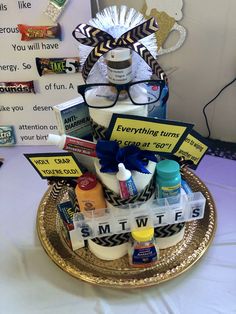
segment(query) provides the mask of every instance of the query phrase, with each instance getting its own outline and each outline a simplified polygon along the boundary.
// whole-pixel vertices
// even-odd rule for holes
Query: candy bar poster
[[[58,134],[57,125],[53,106],[77,97],[77,85],[84,83],[79,68],[79,53],[77,44],[72,36],[72,32],[79,23],[88,23],[91,17],[90,0],[70,0],[62,1],[34,0],[20,1],[2,0],[0,4],[0,43],[1,47],[0,70],[0,127],[14,126],[16,145],[45,145],[48,133]],[[50,58],[60,58],[63,62],[57,62],[52,70],[48,70],[46,61]]]

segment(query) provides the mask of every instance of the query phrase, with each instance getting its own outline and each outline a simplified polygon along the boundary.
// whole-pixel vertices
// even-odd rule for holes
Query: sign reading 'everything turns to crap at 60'
[[[129,115],[113,114],[108,130],[108,138],[111,140],[116,140],[120,146],[125,146],[133,144],[142,149],[143,149],[159,153],[173,153],[177,150],[184,140],[191,129],[192,129],[193,125],[185,123],[167,120],[162,120]]]

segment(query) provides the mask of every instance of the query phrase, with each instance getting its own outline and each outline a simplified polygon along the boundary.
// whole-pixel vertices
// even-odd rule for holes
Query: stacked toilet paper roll
[[[100,125],[106,128],[109,126],[113,113],[131,115],[135,115],[140,116],[147,117],[148,111],[148,106],[146,105],[136,105],[132,104],[129,98],[124,100],[123,100],[116,103],[114,107],[102,109],[93,108],[89,108],[89,110],[90,118],[99,125]]]
[[[146,117],[147,115],[147,107],[146,105],[140,106],[135,106],[131,104],[127,101],[122,101],[122,102],[111,108],[99,109],[89,108],[89,112],[91,119],[97,123],[98,124],[103,126],[107,128],[109,126],[113,113],[130,115],[134,115]]]
[[[180,224],[169,225],[161,227],[155,228],[155,232],[154,232],[156,240],[157,246],[158,244],[159,249],[165,249],[173,246],[179,243],[184,237],[185,227],[185,223],[178,223]]]
[[[125,99],[117,102],[113,107],[104,109],[94,108],[89,108],[90,117],[93,122],[104,129],[108,128],[113,114],[115,113],[120,114],[133,115],[145,117],[148,115],[148,109],[147,105],[134,105],[128,97]],[[128,238],[120,235],[114,235],[111,237],[104,237],[102,241],[88,240],[89,248],[94,255],[101,259],[108,260],[118,259],[128,253]],[[98,159],[94,159],[94,164],[95,170],[98,177],[104,186],[108,188],[112,192],[119,196],[119,192],[120,190],[118,181],[115,173],[103,173],[100,171],[101,167]],[[136,186],[138,193],[144,190],[148,186],[154,175],[156,163],[154,162],[149,162],[147,168],[151,174],[144,174],[136,171],[132,171],[132,177]],[[119,207],[112,204],[106,199],[107,207],[115,211],[119,210]],[[140,93],[140,102],[145,103],[147,96],[144,94]],[[104,106],[102,97],[98,105]],[[152,196],[148,201],[149,203],[154,197],[154,192]]]
[[[149,162],[146,168],[150,173],[148,174],[143,173],[136,171],[131,171],[132,177],[133,179],[138,192],[141,192],[149,183],[154,175],[156,164],[155,162],[149,161]],[[100,171],[101,166],[98,159],[95,159],[94,162],[96,172],[98,177],[104,185],[108,187],[114,192],[118,195],[120,191],[119,184],[115,173],[104,173]]]
[[[158,227],[154,229],[154,235],[156,239],[157,244],[160,250],[161,249],[166,249],[179,243],[184,238],[185,228],[185,223],[183,222],[181,223],[180,223]],[[181,193],[182,195],[186,195],[186,193],[181,187]]]
[[[101,109],[97,108],[89,108],[90,118],[97,124],[105,128],[108,128],[113,114],[115,113],[119,114],[134,115],[139,116],[146,117],[148,113],[148,105],[134,105],[125,93],[126,98],[122,100],[118,100],[114,106],[110,108]],[[99,160],[95,160],[94,164],[97,175],[103,184],[105,186],[118,195],[120,190],[119,187],[119,183],[116,177],[116,174],[104,173],[100,172],[100,167]],[[156,163],[150,161],[147,168],[151,174],[144,174],[136,171],[132,171],[132,176],[138,192],[140,192],[148,185],[152,178],[155,171],[155,167]],[[147,97],[146,90],[138,88],[137,90],[141,93],[137,93],[136,100],[139,103],[143,103],[147,102]],[[99,104],[95,104],[99,107],[99,105],[103,107],[107,100],[102,98],[99,100]],[[114,209],[114,206],[108,202],[107,203],[108,207]],[[91,96],[93,99],[93,95],[91,91]]]
[[[150,160],[146,168],[150,173],[148,174],[143,173],[136,171],[131,171],[132,177],[135,185],[137,189],[138,193],[142,192],[149,184],[153,177],[155,172],[156,163],[151,161]],[[103,184],[103,185],[116,194],[119,195],[120,191],[119,183],[116,177],[116,173],[104,173],[100,171],[101,165],[100,167],[99,160],[95,158],[94,162],[95,170],[98,177]],[[115,211],[119,210],[119,206],[115,206],[112,204],[107,200],[106,203],[107,203],[107,207]],[[145,204],[146,206],[148,201],[149,202],[150,202],[154,199],[155,195],[154,192],[153,194],[148,200]]]
[[[88,241],[89,248],[94,255],[101,259],[106,260],[111,260],[120,258],[128,253],[128,234],[114,234],[116,235],[101,238],[99,239],[93,239]],[[150,160],[146,168],[149,170],[150,174],[146,174],[135,171],[131,171],[132,177],[136,186],[138,193],[142,192],[150,183],[153,177],[155,170],[156,163],[151,161]],[[118,195],[120,190],[118,181],[115,173],[101,173],[100,168],[99,160],[95,158],[94,163],[96,173],[101,182],[113,192]],[[109,208],[113,211],[119,211],[119,206],[115,206],[106,200],[107,206]],[[146,205],[154,199],[154,192],[149,200],[144,204]]]
[[[99,238],[91,239],[88,240],[88,245],[91,252],[97,257],[104,260],[113,260],[118,259],[122,257],[128,253],[128,248],[129,236],[128,232],[123,234],[115,234],[111,236]]]

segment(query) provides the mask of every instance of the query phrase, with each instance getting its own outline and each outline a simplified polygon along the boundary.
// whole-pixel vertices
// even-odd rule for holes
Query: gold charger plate
[[[44,249],[48,255],[62,270],[75,277],[90,283],[102,286],[118,288],[132,288],[145,287],[158,284],[176,277],[186,271],[196,263],[204,254],[210,245],[215,233],[216,225],[216,208],[212,197],[206,186],[194,173],[187,169],[184,169],[184,176],[194,191],[201,191],[206,199],[206,205],[204,218],[200,220],[196,220],[192,222],[186,223],[185,231],[183,240],[173,247],[160,251],[160,259],[159,264],[151,268],[138,269],[129,267],[127,256],[113,261],[104,261],[97,258],[86,248],[82,248],[74,252],[69,248],[62,235],[60,220],[56,207],[56,202],[51,196],[51,186],[47,191],[42,199],[38,209],[37,220],[37,229],[39,238]],[[58,203],[66,193],[67,187],[64,187],[61,192],[57,200]]]

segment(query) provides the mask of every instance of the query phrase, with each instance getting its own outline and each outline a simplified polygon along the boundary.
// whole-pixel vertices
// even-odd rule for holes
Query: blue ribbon
[[[96,152],[100,162],[101,167],[100,171],[106,173],[113,173],[118,171],[118,164],[123,163],[126,169],[131,170],[135,170],[139,172],[149,174],[150,172],[146,168],[149,161],[157,162],[157,159],[154,153],[146,150],[140,150],[137,146],[133,145],[125,146],[127,147],[120,148],[117,142],[113,141],[99,140],[96,146]]]

